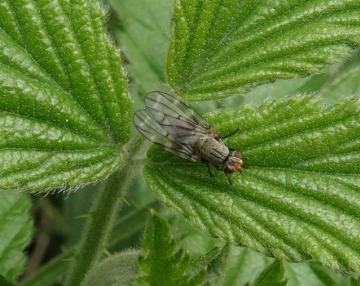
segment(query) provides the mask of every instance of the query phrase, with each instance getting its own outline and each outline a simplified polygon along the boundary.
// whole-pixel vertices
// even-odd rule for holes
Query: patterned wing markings
[[[208,164],[212,164],[224,172],[230,184],[232,183],[228,175],[237,171],[241,173],[243,164],[241,153],[225,145],[219,133],[215,130],[197,113],[180,100],[175,97],[162,92],[155,91],[150,93],[145,96],[145,105],[146,109],[136,112],[134,116],[134,123],[139,132],[149,140],[170,152],[182,158],[197,162],[202,162]],[[211,177],[213,176],[209,167],[208,169]],[[223,138],[235,134],[237,131]]]
[[[140,110],[135,113],[134,118],[134,123],[138,131],[147,139],[168,151],[182,158],[190,160],[195,162],[199,161],[198,155],[194,154],[193,150],[190,145],[180,143],[170,136],[171,135],[158,124],[147,110]]]
[[[176,140],[181,143],[193,145],[197,142],[200,136],[210,136],[214,131],[206,121],[201,116],[191,109],[184,103],[178,99],[165,93],[159,92],[150,92],[145,98],[145,105],[148,111],[154,119],[164,129]]]

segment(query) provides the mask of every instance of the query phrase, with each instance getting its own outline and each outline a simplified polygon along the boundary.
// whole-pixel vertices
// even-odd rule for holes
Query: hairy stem
[[[111,230],[113,218],[115,217],[119,201],[127,191],[133,175],[133,161],[131,159],[141,147],[139,137],[134,136],[125,147],[122,152],[122,158],[123,162],[118,171],[110,176],[100,187],[98,195],[95,199],[89,218],[82,234],[82,238],[75,253],[75,260],[69,270],[68,278],[65,285],[70,286],[78,286],[84,278],[87,272],[95,261],[99,258],[108,235]]]

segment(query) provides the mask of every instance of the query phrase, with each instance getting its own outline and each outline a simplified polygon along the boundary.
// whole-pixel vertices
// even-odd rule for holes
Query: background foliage
[[[228,285],[260,284],[293,285],[350,285],[350,276],[338,274],[359,272],[359,137],[359,51],[359,1],[290,1],[277,3],[229,0],[225,1],[107,1],[109,21],[102,8],[95,1],[2,1],[0,13],[1,37],[0,71],[1,169],[0,188],[8,191],[2,193],[1,224],[1,270],[2,278],[12,281],[22,273],[21,285],[49,285],[66,280],[66,285],[111,284],[132,283],[136,277],[143,284],[170,265],[174,283]],[[217,110],[206,115],[206,119],[224,135],[240,126],[241,132],[226,141],[249,158],[244,176],[232,175],[234,186],[229,186],[221,172],[209,183],[205,167],[180,160],[156,148],[151,148],[145,161],[148,144],[135,133],[131,134],[131,100],[135,111],[142,107],[142,95],[152,90],[169,91],[170,87],[188,101],[214,100],[191,104],[200,113]],[[56,191],[54,196],[28,196],[13,190],[39,191],[44,189]],[[57,191],[82,186],[110,175],[116,170],[116,174],[99,184],[87,186],[70,194]],[[122,50],[125,69],[119,53],[104,30],[103,23]],[[263,254],[285,258],[292,262],[313,258],[312,262],[290,263],[270,258]],[[139,251],[123,251],[142,245],[140,271],[137,265]],[[31,198],[36,227],[34,235],[29,211]],[[22,251],[33,236],[32,244],[27,248],[28,256],[27,268],[23,268],[26,258]],[[165,219],[153,212],[150,208],[160,211]],[[128,92],[126,74],[129,81],[131,99]],[[151,220],[141,240],[149,216]],[[141,177],[142,166],[147,187]],[[187,221],[172,211],[181,212]],[[152,259],[160,255],[163,259],[159,261]],[[226,245],[223,240],[239,245]],[[205,233],[224,239],[211,238]]]

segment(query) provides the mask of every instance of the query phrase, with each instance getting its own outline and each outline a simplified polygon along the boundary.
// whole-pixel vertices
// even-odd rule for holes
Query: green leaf
[[[254,252],[247,248],[243,248],[234,246],[231,246],[230,251],[230,255],[228,271],[224,274],[226,279],[223,285],[225,286],[240,285],[245,285],[249,281],[253,281],[255,277],[259,277],[261,273],[272,264],[274,263],[274,259],[265,257],[264,255]],[[288,285],[297,286],[309,285],[314,286],[329,286],[348,285],[349,278],[333,272],[328,268],[322,266],[318,263],[312,262],[306,263],[284,263],[285,271],[285,275],[288,280]]]
[[[248,285],[255,286],[283,286],[287,285],[287,278],[286,280],[284,276],[285,270],[283,264],[280,260],[275,260],[274,262],[261,272],[259,276],[255,279],[256,280]]]
[[[116,27],[115,35],[121,47],[123,52],[129,63],[127,67],[129,73],[133,80],[132,87],[139,84],[139,90],[143,93],[147,93],[152,90],[163,90],[165,86],[165,69],[166,55],[169,44],[169,29],[171,17],[173,12],[174,0],[154,0],[150,1],[146,0],[122,0],[120,1],[111,1],[112,6],[121,20],[121,26]]]
[[[118,212],[110,237],[108,238],[107,249],[113,251],[118,251],[122,249],[127,249],[135,245],[139,245],[143,233],[150,215],[149,210],[150,208],[155,210],[163,208],[163,206],[149,190],[143,186],[146,184],[142,180],[141,185],[137,184],[131,187],[131,191],[126,197],[126,201]]]
[[[250,281],[254,280],[254,277],[260,275],[261,271],[270,265],[273,261],[273,259],[252,251],[248,248],[244,248],[232,245],[230,249],[230,255],[228,271],[226,272],[224,286],[240,285],[244,285]]]
[[[0,152],[1,168],[0,189],[14,189],[31,190],[74,187],[101,179],[113,172],[119,165],[119,147],[129,139],[131,127],[131,104],[126,88],[126,78],[121,66],[120,54],[107,35],[103,27],[105,16],[104,11],[97,1],[66,1],[19,0],[4,2],[0,9],[0,73]]]
[[[280,1],[276,2],[247,0],[248,1],[232,0],[223,1],[217,0],[210,1],[194,0],[178,0],[176,4],[171,33],[171,42],[168,55],[167,70],[168,81],[175,91],[186,99],[194,101],[225,97],[232,94],[244,93],[256,86],[274,81],[278,79],[288,79],[307,75],[322,69],[327,65],[345,56],[360,43],[360,19],[358,15],[360,11],[360,4],[358,0],[310,1]]]
[[[356,278],[352,278],[351,281],[351,286],[359,286],[360,284],[360,278],[354,279]]]
[[[0,285],[5,286],[15,286],[15,284],[14,284],[8,280],[3,276],[0,274]]]
[[[26,279],[22,281],[19,285],[24,286],[36,286],[51,285],[55,285],[62,284],[65,275],[69,267],[69,259],[72,258],[67,255],[63,254],[53,259],[49,262],[45,264],[32,275],[30,277],[26,277]]]
[[[335,102],[340,96],[349,95],[360,94],[360,85],[358,79],[360,76],[360,49],[352,55],[330,75],[326,83],[326,87],[320,91],[320,95],[329,98],[333,98]]]
[[[141,268],[144,273],[137,281],[142,285],[200,285],[205,277],[204,269],[195,274],[186,273],[191,265],[189,254],[180,249],[181,250],[176,250],[176,243],[170,233],[168,224],[161,218],[157,214],[153,213],[153,215],[149,222],[149,224],[145,231],[143,240],[144,254],[139,257],[139,263]]]
[[[350,278],[344,275],[334,275],[337,273],[330,272],[329,269],[323,267],[323,266],[316,262],[310,262],[302,266],[303,270],[307,268],[313,273],[307,273],[307,274],[303,271],[302,276],[309,281],[307,284],[312,285],[316,284],[312,282],[310,282],[311,276],[316,276],[319,282],[317,283],[323,283],[320,285],[331,286],[336,286],[342,284],[339,282],[343,282],[342,285],[344,285],[349,279]],[[293,273],[296,268],[300,268],[298,264],[291,264],[287,267],[286,272],[289,273],[289,269],[291,268],[293,275]],[[294,277],[295,275],[291,278],[295,278],[299,285],[301,285],[299,273],[295,273],[297,277]],[[292,276],[288,275],[287,276],[290,281],[291,277]]]
[[[204,265],[204,267],[207,267],[207,279],[210,283],[210,285],[224,285],[226,274],[227,269],[228,271],[228,266],[230,250],[230,245],[226,245],[221,248],[215,248],[211,251],[199,259],[199,265]]]
[[[340,99],[351,96],[355,94],[360,94],[360,82],[356,78],[360,77],[359,66],[360,68],[360,50],[357,50],[347,58],[337,63],[332,65],[321,73],[317,73],[305,78],[298,78],[290,80],[279,80],[274,83],[260,86],[252,90],[244,96],[244,103],[258,105],[264,102],[264,100],[271,98],[275,98],[292,94],[314,94],[321,95],[328,102],[335,103]],[[242,98],[238,96],[233,96],[226,99],[222,99],[222,101],[228,101],[227,107],[239,106],[234,101],[234,99]]]
[[[8,279],[12,281],[22,272],[27,258],[24,252],[24,248],[30,243],[32,234],[32,220],[30,214],[30,200],[27,194],[21,193],[17,193],[1,193],[0,196],[0,244],[0,273]]]
[[[135,250],[130,250],[122,253],[119,253],[103,260],[89,271],[86,276],[81,285],[85,286],[89,285],[104,286],[131,285],[134,285],[136,275],[138,270],[138,266],[137,262],[139,253]]]
[[[337,271],[360,271],[360,224],[358,219],[360,211],[359,185],[360,181],[359,100],[353,99],[344,100],[329,108],[315,97],[307,96],[295,96],[266,102],[258,108],[247,106],[240,110],[228,110],[210,114],[206,117],[211,125],[222,134],[229,134],[239,126],[241,131],[227,139],[226,143],[242,153],[247,167],[243,175],[231,174],[233,185],[229,185],[225,175],[219,172],[210,180],[206,166],[177,158],[157,147],[151,148],[148,154],[149,159],[144,168],[144,176],[148,185],[161,201],[186,217],[196,226],[210,235],[220,237],[228,241],[247,246],[266,255],[284,258],[290,261],[299,261],[312,258]]]

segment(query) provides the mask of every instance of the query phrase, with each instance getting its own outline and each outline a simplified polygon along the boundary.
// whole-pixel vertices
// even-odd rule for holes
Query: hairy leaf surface
[[[220,172],[216,172],[215,177],[210,179],[206,165],[193,163],[176,157],[154,147],[148,152],[149,160],[144,169],[144,176],[149,186],[163,202],[185,216],[200,229],[213,236],[221,237],[228,241],[247,246],[266,255],[281,257],[291,261],[297,261],[313,258],[336,270],[359,270],[360,266],[360,187],[360,125],[359,100],[354,98],[344,100],[332,106],[327,106],[316,98],[309,96],[293,96],[266,102],[258,108],[246,106],[240,110],[227,110],[209,114],[206,118],[212,126],[225,135],[239,127],[241,131],[226,140],[226,144],[241,152],[246,157],[244,174],[231,174],[233,185],[229,185],[225,176]]]
[[[225,97],[234,94],[242,94],[259,85],[281,79],[288,79],[307,75],[322,69],[328,64],[333,62],[346,55],[355,47],[359,46],[360,40],[360,20],[358,16],[360,11],[360,4],[358,0],[306,1],[294,1],[215,0],[211,1],[193,0],[178,0],[176,4],[171,33],[171,43],[168,55],[167,71],[168,81],[178,94],[182,95],[185,99],[194,101]]]
[[[119,164],[118,148],[128,140],[131,128],[130,98],[127,93],[125,74],[120,65],[121,61],[119,53],[107,35],[103,25],[105,18],[104,9],[95,1],[67,1],[17,0],[1,2],[0,9],[0,99],[0,159],[2,163],[0,169],[0,189],[11,189],[32,190],[75,187],[105,177],[116,169]]]

